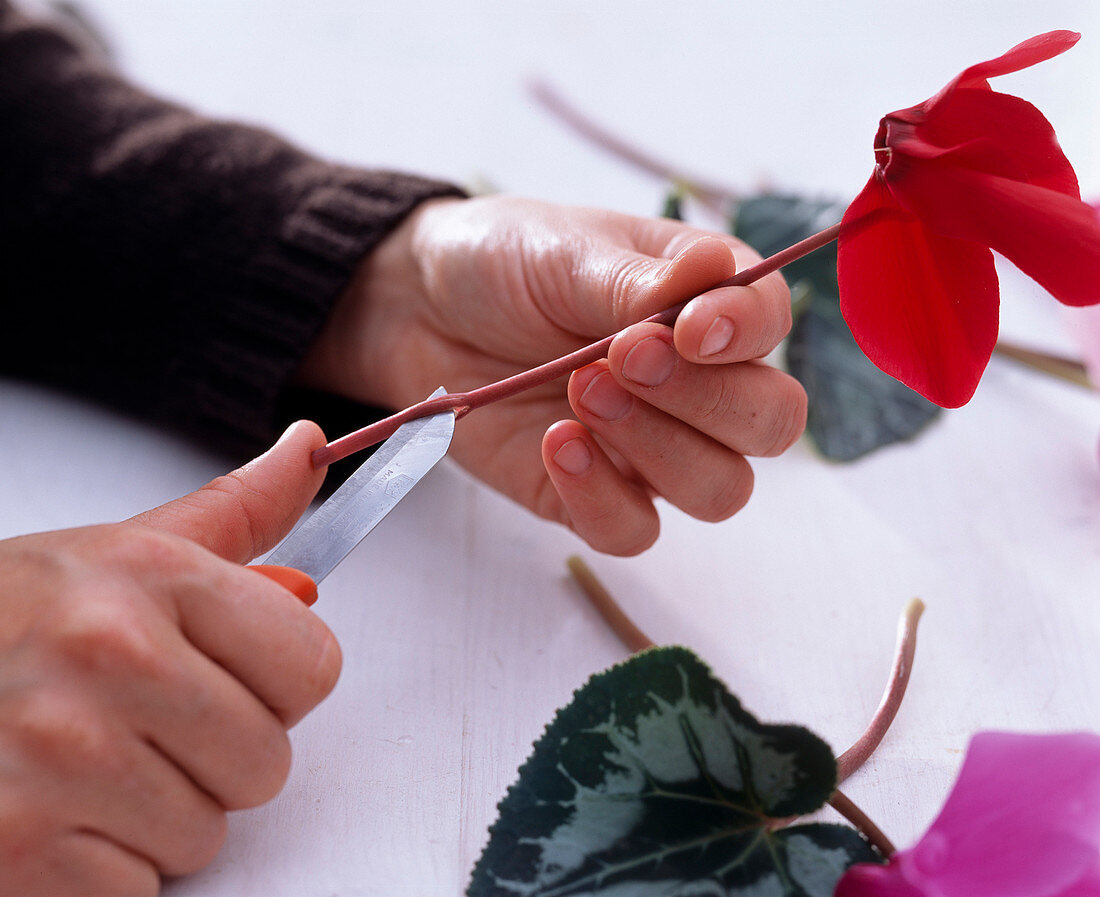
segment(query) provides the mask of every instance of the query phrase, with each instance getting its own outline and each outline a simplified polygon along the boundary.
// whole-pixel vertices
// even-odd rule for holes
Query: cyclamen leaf
[[[860,349],[840,313],[836,268],[836,244],[831,244],[784,267],[795,308],[795,324],[785,346],[788,371],[801,382],[809,398],[807,431],[823,456],[838,461],[852,461],[886,445],[912,438],[940,414],[941,409],[872,364]],[[733,233],[767,256],[838,221],[845,208],[833,202],[786,195],[764,194],[741,202],[731,223]]]
[[[810,824],[772,830],[773,821],[819,809],[835,789],[836,764],[828,745],[803,727],[760,724],[691,651],[676,646],[648,650],[590,679],[546,729],[504,800],[467,892],[468,897],[651,897],[709,897],[830,897],[841,874],[854,862],[882,862],[855,830],[841,825]]]
[[[674,187],[666,195],[663,208],[661,213],[661,217],[679,221],[683,221],[683,204],[684,194],[682,188]]]
[[[940,414],[942,409],[877,368],[859,348],[841,314],[837,298],[814,292],[807,309],[796,320],[786,345],[786,363],[791,374],[803,384],[809,398],[807,429],[822,455],[836,461],[852,461],[886,445],[912,438]]]

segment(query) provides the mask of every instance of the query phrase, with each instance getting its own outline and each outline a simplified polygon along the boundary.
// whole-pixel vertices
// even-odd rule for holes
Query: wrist
[[[380,407],[397,408],[412,400],[406,395],[411,379],[403,369],[413,362],[417,326],[428,290],[425,267],[430,248],[431,221],[440,208],[466,199],[442,196],[421,202],[379,243],[359,263],[326,322],[303,359],[296,378],[302,384]]]

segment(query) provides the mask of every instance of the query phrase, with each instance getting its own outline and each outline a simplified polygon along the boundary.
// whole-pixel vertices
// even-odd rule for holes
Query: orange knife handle
[[[251,565],[249,568],[271,579],[291,592],[308,606],[312,606],[318,598],[317,584],[307,574],[295,568],[276,565],[261,565]]]

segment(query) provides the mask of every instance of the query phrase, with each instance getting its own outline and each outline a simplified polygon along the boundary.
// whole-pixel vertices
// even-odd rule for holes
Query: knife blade
[[[455,421],[454,411],[449,411],[405,423],[367,459],[309,518],[296,529],[254,570],[271,576],[268,567],[289,567],[305,573],[315,584],[321,582],[374,528],[446,454],[453,436]],[[432,396],[446,394],[442,386]]]

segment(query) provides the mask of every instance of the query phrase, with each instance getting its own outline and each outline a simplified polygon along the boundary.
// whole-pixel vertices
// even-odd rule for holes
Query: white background
[[[913,595],[928,603],[909,699],[888,741],[845,789],[902,846],[920,835],[940,806],[972,731],[1100,728],[1100,464],[1100,397],[995,360],[972,404],[945,417],[921,438],[846,467],[825,463],[804,443],[779,459],[758,463],[756,496],[744,512],[725,524],[703,526],[665,509],[662,541],[639,559],[605,559],[484,489],[450,463],[435,471],[325,584],[317,608],[342,638],[345,673],[331,700],[294,732],[297,761],[288,788],[271,806],[235,816],[226,848],[206,873],[168,886],[170,895],[335,897],[460,894],[502,796],[543,725],[587,676],[625,655],[565,576],[564,558],[579,551],[654,640],[690,644],[761,719],[802,721],[842,751],[875,709],[891,658],[896,617]],[[541,76],[607,126],[687,170],[744,189],[765,183],[836,196],[854,195],[871,171],[871,141],[880,115],[929,97],[961,69],[1041,31],[1063,27],[1085,32],[1082,43],[1064,57],[995,83],[1036,103],[1052,121],[1088,195],[1100,195],[1100,9],[1096,2],[705,2],[407,3],[96,0],[85,5],[111,38],[122,66],[145,84],[204,110],[269,125],[322,155],[358,164],[397,167],[548,199],[655,214],[665,187],[573,137],[533,103],[524,85]],[[122,517],[196,487],[226,463],[145,428],[20,384],[0,383],[0,535]],[[1004,327],[1012,337],[1072,352],[1057,304],[1007,269]]]

